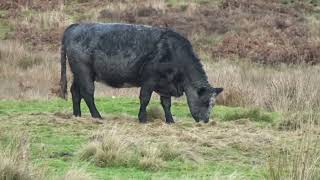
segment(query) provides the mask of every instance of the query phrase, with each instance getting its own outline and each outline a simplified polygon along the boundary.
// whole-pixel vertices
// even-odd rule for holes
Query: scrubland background
[[[47,179],[102,179],[109,178],[124,179],[129,178],[148,179],[319,179],[320,153],[319,143],[320,73],[320,1],[316,0],[121,0],[55,0],[0,0],[0,150],[0,179]],[[173,109],[177,123],[169,127],[162,122],[163,114],[156,95],[149,110],[150,123],[146,125],[138,124],[136,118],[138,107],[138,88],[126,89],[115,89],[96,83],[97,108],[103,112],[106,122],[102,125],[93,124],[87,112],[83,118],[72,118],[70,100],[66,102],[58,99],[60,71],[60,56],[59,49],[61,36],[65,27],[76,22],[118,22],[142,24],[171,28],[181,33],[189,39],[202,62],[212,85],[224,88],[224,92],[220,95],[210,125],[192,123],[184,98],[174,100]],[[68,71],[68,82],[73,78]],[[83,110],[87,111],[83,103]]]

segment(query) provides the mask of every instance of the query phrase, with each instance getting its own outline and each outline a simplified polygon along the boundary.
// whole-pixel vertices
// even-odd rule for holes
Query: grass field
[[[94,124],[88,113],[82,118],[74,118],[71,114],[71,102],[57,99],[45,101],[41,100],[29,101],[1,100],[0,124],[0,141],[3,147],[7,147],[13,137],[20,133],[28,137],[30,144],[31,162],[34,167],[47,169],[46,177],[56,177],[63,176],[70,168],[80,168],[100,179],[117,178],[135,178],[140,179],[161,178],[216,178],[227,177],[257,179],[266,177],[266,153],[259,153],[259,149],[263,147],[270,149],[274,143],[273,139],[274,133],[279,133],[272,129],[272,124],[277,122],[280,117],[279,113],[264,112],[257,109],[234,108],[222,106],[217,106],[211,122],[207,124],[196,124],[190,117],[186,104],[180,101],[173,104],[173,112],[176,116],[177,122],[174,126],[166,125],[161,118],[163,118],[158,106],[158,102],[153,101],[149,113],[153,118],[150,123],[143,125],[139,124],[136,118],[138,103],[137,99],[120,97],[122,98],[97,98],[97,105],[105,118],[105,124]],[[152,163],[146,167],[128,163],[125,167],[112,164],[102,168],[96,166],[92,160],[84,161],[80,158],[81,150],[89,141],[93,134],[104,129],[116,129],[119,134],[114,137],[121,142],[136,136],[142,136],[146,141],[151,138],[160,145],[164,143],[177,148],[178,156],[186,157],[163,160],[163,166],[155,169],[149,169],[149,166],[153,167]],[[255,137],[263,142],[248,144],[247,141],[255,141]],[[239,132],[239,128],[246,128],[248,132]],[[146,142],[145,147],[152,147],[153,145]],[[83,111],[87,113],[87,108],[83,105]],[[252,137],[245,138],[251,133]],[[137,137],[134,141],[142,140]],[[241,140],[237,142],[234,138]]]

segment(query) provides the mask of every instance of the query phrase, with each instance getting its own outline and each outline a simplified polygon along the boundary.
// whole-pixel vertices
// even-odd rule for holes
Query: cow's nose
[[[209,121],[209,119],[204,119],[203,121],[204,123],[208,123]]]

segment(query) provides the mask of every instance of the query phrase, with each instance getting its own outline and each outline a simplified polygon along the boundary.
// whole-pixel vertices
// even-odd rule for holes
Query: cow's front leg
[[[166,123],[171,124],[169,123],[174,123],[174,122],[171,112],[171,97],[162,96],[160,97],[161,103],[161,104],[165,113]]]
[[[153,90],[153,88],[149,86],[142,86],[140,92],[140,97],[139,95],[140,103],[140,108],[138,118],[139,118],[139,122],[142,123],[146,123],[147,119],[146,114],[146,109],[149,103]]]

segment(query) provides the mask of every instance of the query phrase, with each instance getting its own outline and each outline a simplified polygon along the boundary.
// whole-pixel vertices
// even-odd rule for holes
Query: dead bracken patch
[[[0,0],[0,9],[5,10],[12,10],[27,7],[32,9],[43,10],[47,10],[56,8],[62,4],[64,2],[61,0],[51,1],[33,0],[11,0],[13,1]]]
[[[266,2],[261,0],[250,1],[246,0],[242,0],[238,1],[234,0],[225,0],[221,7],[221,10],[227,11],[226,22],[233,22],[232,30],[225,34],[223,41],[214,48],[213,55],[216,56],[226,56],[233,54],[243,58],[249,58],[254,61],[268,64],[281,63],[299,63],[303,62],[312,63],[317,63],[320,56],[319,52],[317,50],[320,46],[318,42],[314,41],[312,36],[309,32],[309,26],[304,14],[305,11],[312,11],[312,9],[306,7],[298,10],[293,6],[281,4],[279,1],[270,1]]]
[[[273,0],[268,2],[261,0],[224,0],[219,3],[186,3],[175,6],[164,1],[154,1],[138,0],[130,1],[126,0],[120,1],[77,1],[77,3],[65,3],[61,1],[50,1],[45,3],[41,1],[35,0],[28,1],[22,0],[23,1],[1,2],[0,8],[10,10],[5,17],[11,19],[15,27],[15,35],[11,37],[18,39],[26,43],[31,44],[32,49],[58,49],[63,31],[71,22],[71,18],[79,22],[89,22],[93,21],[106,22],[124,22],[172,28],[191,39],[197,51],[202,51],[210,57],[208,58],[237,56],[268,64],[283,63],[298,63],[305,62],[313,64],[318,63],[320,55],[319,51],[320,45],[315,33],[311,32],[312,25],[309,24],[305,14],[318,11],[312,3],[296,1],[285,3],[285,1]],[[195,34],[201,34],[205,37],[220,37],[219,42],[206,41],[200,38],[194,39]],[[24,17],[20,14],[29,14]],[[35,11],[30,13],[28,9]]]

